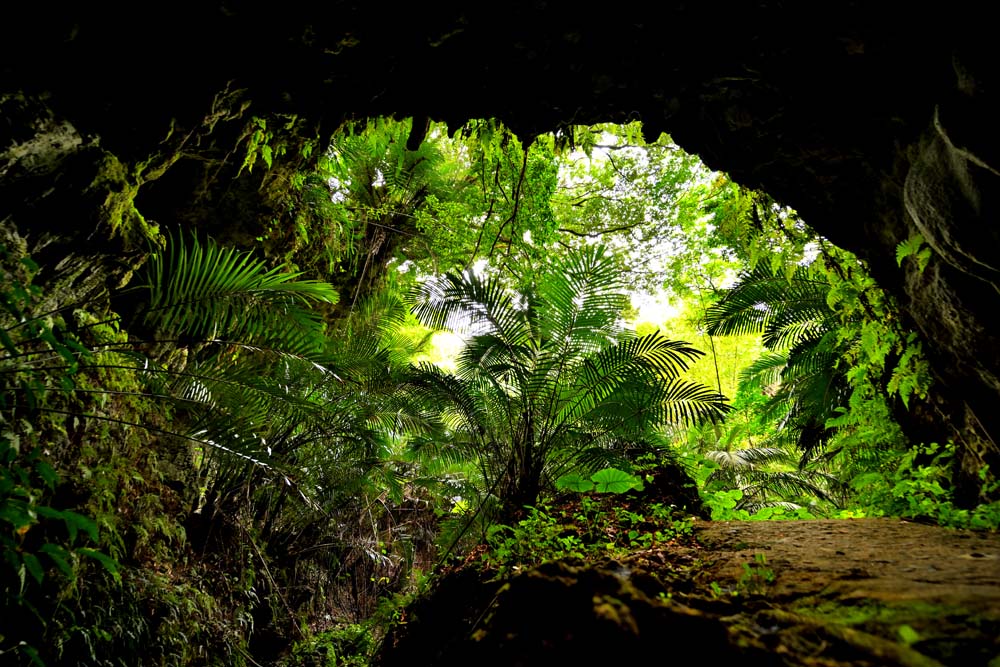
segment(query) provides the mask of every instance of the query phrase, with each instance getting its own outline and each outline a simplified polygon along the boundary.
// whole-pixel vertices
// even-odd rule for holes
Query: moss
[[[157,225],[146,220],[136,207],[134,201],[138,193],[140,184],[130,179],[126,166],[115,156],[105,151],[96,165],[96,175],[85,191],[103,198],[99,205],[98,216],[100,221],[108,225],[111,231],[110,238],[121,237],[127,250],[135,250],[147,248],[150,243],[159,243],[159,230]]]
[[[152,156],[148,159],[139,163],[134,170],[135,177],[137,183],[142,184],[159,179],[170,167],[178,161],[181,156],[180,152],[174,151],[166,154],[158,153]]]
[[[594,606],[594,613],[597,618],[610,622],[628,634],[636,636],[640,633],[636,621],[627,605],[617,598],[607,595],[595,595],[593,600]]]
[[[964,613],[964,610],[953,605],[937,605],[921,601],[903,602],[891,605],[878,602],[865,600],[855,604],[849,604],[843,601],[825,601],[816,605],[806,602],[794,610],[798,613],[819,617],[829,621],[845,625],[908,623],[915,618],[923,617],[931,620],[935,620],[952,615]]]
[[[795,608],[794,613],[814,619],[828,627],[843,628],[847,631],[859,631],[865,635],[907,645],[925,655],[948,664],[985,664],[1000,648],[1000,623],[959,605],[916,601],[896,601],[889,603],[861,599],[855,604],[845,600],[829,600],[814,604],[805,599]]]

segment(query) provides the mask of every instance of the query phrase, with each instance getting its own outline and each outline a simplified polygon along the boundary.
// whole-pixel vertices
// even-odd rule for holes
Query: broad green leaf
[[[578,473],[571,473],[558,478],[555,483],[557,489],[564,490],[568,490],[578,492],[586,492],[594,489],[594,482],[588,479],[584,478]]]
[[[594,474],[591,477],[595,484],[595,491],[603,493],[623,493],[635,488],[641,488],[641,480],[635,476],[615,468],[607,468]]]

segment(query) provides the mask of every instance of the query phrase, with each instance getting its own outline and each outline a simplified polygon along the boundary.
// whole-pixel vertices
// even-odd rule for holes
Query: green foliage
[[[744,497],[744,492],[738,488],[716,488],[701,491],[703,502],[710,508],[712,520],[721,521],[740,520],[744,521],[757,520],[763,521],[774,520],[793,520],[814,519],[818,518],[814,513],[803,507],[798,506],[792,503],[783,502],[772,505],[760,507],[754,511],[741,507]]]
[[[733,335],[759,333],[763,335],[763,343],[769,350],[786,349],[820,337],[835,324],[835,316],[828,305],[827,296],[830,287],[827,281],[814,278],[807,267],[795,267],[791,276],[773,272],[770,267],[759,266],[740,275],[736,285],[726,291],[722,299],[706,311],[706,325],[711,335]]]
[[[579,492],[595,491],[599,493],[623,493],[633,490],[641,490],[643,486],[641,478],[614,468],[606,468],[591,475],[588,480],[578,473],[570,473],[561,477],[554,482],[557,490],[567,490]]]
[[[153,254],[148,263],[147,283],[137,289],[149,291],[149,303],[143,312],[145,325],[163,334],[176,336],[181,333],[205,342],[230,341],[246,346],[271,347],[278,341],[292,352],[308,357],[315,347],[312,343],[321,327],[318,315],[311,307],[320,304],[335,304],[339,297],[329,284],[312,280],[301,280],[301,273],[285,272],[283,266],[267,270],[263,262],[255,259],[248,253],[221,247],[212,242],[201,244],[193,236],[190,242],[171,239],[164,250]]]
[[[687,423],[720,418],[728,410],[723,396],[678,377],[701,352],[657,333],[633,338],[619,323],[620,313],[626,302],[614,264],[600,246],[569,254],[536,271],[520,275],[516,292],[500,280],[467,273],[424,284],[413,312],[429,326],[443,326],[473,332],[458,361],[457,373],[449,374],[428,366],[416,369],[410,381],[412,394],[423,403],[444,408],[441,433],[413,441],[414,450],[440,457],[476,457],[483,487],[511,508],[534,503],[546,483],[579,466],[590,470],[625,460],[624,453],[640,444],[651,427],[668,422]]]
[[[114,313],[89,313],[35,287],[31,259],[6,257],[0,290],[0,531],[5,620],[12,609],[28,632],[0,638],[0,655],[25,662],[73,656],[89,664],[250,664],[246,641],[254,631],[299,637],[285,665],[364,665],[386,626],[402,621],[413,574],[433,557],[435,535],[447,549],[485,539],[484,567],[503,576],[552,558],[606,558],[688,537],[692,524],[661,505],[632,503],[628,492],[642,487],[641,453],[662,448],[658,429],[679,442],[714,519],[810,519],[843,505],[846,495],[837,478],[855,478],[853,515],[901,514],[959,526],[996,529],[1000,512],[992,505],[968,511],[954,508],[947,486],[949,448],[906,453],[890,409],[897,399],[907,408],[926,394],[930,374],[917,335],[902,329],[893,307],[857,260],[815,237],[793,212],[705,170],[665,137],[647,144],[639,126],[579,128],[526,145],[496,121],[474,121],[449,138],[443,126],[382,119],[343,127],[323,151],[297,118],[252,117],[241,140],[246,151],[240,171],[272,206],[257,239],[278,267],[251,254],[178,235],[152,254],[137,286],[115,297],[114,307],[133,317],[123,331]],[[655,286],[689,300],[688,336],[626,329],[627,287]],[[429,338],[397,298],[411,281],[451,271],[418,287],[414,311],[423,325],[461,330],[468,337],[451,373],[427,364],[399,372]],[[768,349],[745,369],[733,411],[720,393],[736,379],[736,360],[726,368],[713,335],[758,334]],[[775,577],[762,558],[744,566],[740,594],[763,594]],[[912,257],[922,272],[932,253],[917,236],[896,249],[899,264]],[[692,382],[691,365],[704,354],[685,342],[700,334],[713,352],[709,371]],[[700,317],[739,260],[747,266],[736,287]],[[577,492],[545,504],[536,501],[552,488]],[[786,434],[809,454],[794,461]],[[337,284],[303,280],[306,271]]]
[[[932,252],[930,248],[926,246],[926,242],[922,235],[916,234],[905,241],[898,244],[896,250],[896,260],[898,265],[901,266],[904,259],[908,257],[912,257],[917,261],[918,271],[922,273],[925,269],[931,257]]]
[[[806,453],[823,446],[832,434],[825,425],[835,409],[847,402],[848,392],[843,368],[838,368],[837,362],[843,353],[836,341],[837,318],[826,302],[830,283],[813,277],[807,267],[796,267],[790,277],[773,273],[770,267],[759,267],[742,275],[736,285],[726,291],[722,299],[707,310],[706,319],[709,335],[762,333],[764,346],[771,351],[743,372],[742,380],[748,387],[773,393],[763,411],[772,413],[774,418],[792,426],[792,431],[797,434],[796,445]]]
[[[615,504],[612,496],[591,496],[583,495],[566,504],[554,505],[543,503],[527,508],[527,516],[510,525],[496,524],[488,529],[486,542],[489,549],[482,557],[482,567],[501,578],[519,572],[547,561],[565,558],[575,558],[594,561],[623,556],[636,549],[651,548],[674,541],[687,540],[692,534],[691,518],[678,518],[673,510],[658,503],[650,503],[639,508]]]
[[[6,438],[0,438],[0,527],[0,539],[5,567],[3,574],[3,608],[10,610],[22,607],[35,615],[39,614],[32,600],[46,593],[40,589],[47,576],[54,575],[65,584],[73,582],[77,575],[79,557],[84,555],[104,567],[116,580],[120,580],[117,562],[100,551],[84,545],[88,542],[95,544],[99,543],[98,527],[94,520],[76,511],[52,507],[44,501],[54,494],[60,476],[42,457],[38,447],[23,454]]]
[[[765,393],[768,397],[760,415],[764,422],[771,420],[773,435],[758,431],[756,439],[770,446],[785,447],[789,436],[802,452],[798,472],[824,476],[831,501],[843,506],[851,492],[844,484],[862,470],[872,470],[906,446],[894,416],[925,397],[930,383],[929,366],[917,334],[902,328],[896,307],[877,286],[860,260],[819,238],[790,210],[780,207],[764,195],[741,192],[730,202],[721,226],[723,234],[737,242],[734,246],[753,268],[708,311],[709,333],[761,332],[768,351],[743,373],[740,391]],[[931,255],[918,236],[899,246],[896,259],[917,258],[921,271]]]
[[[301,265],[328,252],[333,259],[328,270],[341,269],[352,291],[344,296],[353,302],[393,275],[390,266],[411,277],[463,269],[486,257],[496,264],[542,256],[553,235],[554,222],[549,203],[556,184],[557,167],[550,140],[541,139],[526,147],[497,121],[472,121],[451,138],[442,123],[413,128],[412,121],[381,118],[344,126],[334,136],[329,151],[319,162],[316,174],[320,182],[329,185],[321,211],[315,216],[295,217],[296,234],[314,239],[307,243],[295,241],[294,262]],[[276,242],[287,225],[274,225],[268,236]]]
[[[237,174],[245,170],[251,173],[258,159],[264,162],[267,169],[271,169],[276,159],[286,154],[289,150],[288,133],[295,130],[300,120],[294,115],[272,117],[270,125],[267,118],[253,116],[248,124],[240,141],[246,140],[246,146],[244,160]],[[308,158],[313,146],[307,142],[302,149],[303,157]],[[273,128],[277,124],[281,124],[278,129]]]
[[[407,418],[385,387],[394,352],[377,344],[377,331],[386,331],[406,313],[400,305],[367,314],[378,327],[355,326],[344,341],[331,341],[314,307],[337,299],[330,286],[266,267],[246,254],[178,238],[149,260],[144,282],[119,301],[135,308],[131,335],[118,331],[115,318],[101,320],[81,311],[74,314],[76,330],[90,336],[85,346],[63,331],[62,319],[31,316],[35,301],[44,296],[25,279],[4,295],[13,323],[3,322],[8,355],[0,360],[6,383],[2,388],[5,445],[38,441],[38,416],[61,415],[41,423],[64,437],[68,428],[88,436],[72,457],[73,481],[95,518],[45,503],[43,494],[53,494],[55,481],[45,460],[4,457],[11,475],[3,477],[3,519],[12,525],[3,551],[16,587],[5,587],[5,608],[31,603],[40,610],[33,631],[22,622],[20,636],[49,653],[76,650],[99,665],[111,655],[134,656],[145,643],[148,664],[186,664],[209,655],[227,655],[226,664],[243,664],[243,644],[260,615],[258,590],[275,603],[274,617],[292,609],[280,582],[269,573],[268,544],[287,550],[304,549],[295,540],[331,542],[331,511],[370,504],[364,493],[391,489],[383,505],[403,496],[400,479],[388,464],[388,432]],[[213,530],[243,534],[242,546],[221,558],[237,575],[211,580],[200,566],[183,563],[189,544],[173,513],[181,511],[222,524]],[[336,568],[336,558],[351,558],[356,547],[338,530],[332,562],[327,548],[313,567]],[[157,480],[165,468],[182,481],[190,504],[186,507]],[[81,562],[105,568],[108,576],[75,577]],[[380,556],[387,572],[406,572],[383,545]],[[138,605],[156,611],[157,624],[146,623],[142,614],[123,617]],[[76,592],[73,598],[57,597],[59,575]],[[89,610],[88,604],[109,599],[118,601],[102,611]],[[101,551],[78,541],[86,535],[96,542],[100,525]],[[376,535],[380,545],[391,544],[390,532]],[[174,456],[169,466],[155,460],[157,454]],[[50,616],[55,605],[54,623],[46,628],[40,619]],[[56,536],[54,524],[64,525],[65,536]],[[39,477],[50,485],[37,492]],[[381,572],[370,580],[391,581]],[[299,568],[311,561],[298,556]]]
[[[767,566],[767,560],[764,553],[756,553],[752,562],[742,562],[742,573],[737,583],[737,588],[735,592],[747,596],[765,596],[769,588],[776,580],[776,575],[772,569]]]
[[[406,622],[407,607],[420,595],[426,593],[430,577],[417,569],[405,590],[382,597],[373,613],[359,623],[333,622],[328,616],[317,623],[322,629],[312,629],[303,621],[301,633],[304,637],[293,644],[289,653],[278,662],[279,667],[367,667],[375,657],[380,643],[391,629],[397,625]]]
[[[644,140],[639,122],[619,126],[607,124],[575,128],[559,138],[572,139],[577,150],[559,153],[559,186],[551,199],[561,244],[572,247],[598,242],[614,249],[617,262],[630,287],[654,291],[663,288],[672,296],[687,297],[697,287],[718,279],[730,265],[728,249],[712,233],[712,216],[705,210],[727,185],[726,180],[711,173],[694,157],[684,152],[665,134],[653,141]]]
[[[599,493],[624,493],[630,490],[637,489],[641,490],[642,486],[642,481],[637,477],[614,468],[607,468],[594,473],[591,477],[595,485],[595,491]]]
[[[371,629],[367,624],[350,623],[337,626],[308,636],[293,645],[289,656],[281,661],[281,667],[367,667],[376,645]]]
[[[683,307],[680,312],[657,327],[668,337],[696,342],[707,354],[693,363],[688,372],[689,379],[714,387],[725,395],[734,397],[738,395],[741,372],[759,358],[763,351],[759,335],[729,336],[719,337],[711,336],[706,332],[701,299],[696,302],[689,300],[682,303]],[[649,324],[639,324],[636,332],[644,332]],[[731,421],[731,415],[726,422]]]
[[[950,489],[950,471],[955,454],[954,444],[942,445],[933,443],[914,448],[897,456],[896,465],[882,470],[873,470],[859,474],[850,482],[856,493],[856,507],[867,516],[896,516],[926,520],[945,526],[995,531],[1000,529],[1000,502],[984,504],[970,510],[957,507],[954,503]],[[987,480],[987,471],[983,469],[980,476]]]
[[[73,376],[79,369],[80,356],[88,353],[73,334],[67,332],[65,324],[57,311],[35,316],[35,310],[42,297],[41,289],[32,282],[38,267],[30,257],[13,258],[7,248],[0,244],[0,263],[3,267],[3,285],[0,289],[0,341],[5,353],[0,359],[0,372],[4,381],[0,388],[0,408],[10,411],[10,421],[15,421],[19,415],[30,415],[45,402],[49,390],[73,391],[74,387]],[[47,381],[34,368],[38,362],[56,358],[65,364],[65,372]]]
[[[487,529],[487,542],[491,551],[483,557],[488,567],[495,569],[500,577],[522,570],[526,567],[550,560],[569,557],[583,558],[586,551],[596,548],[603,550],[603,546],[585,545],[580,536],[567,529],[557,516],[552,515],[545,504],[528,508],[528,516],[514,525],[496,524]]]
[[[0,615],[11,622],[0,633],[0,654],[9,654],[22,663],[43,664],[44,637],[51,614],[62,605],[61,599],[74,588],[88,561],[103,568],[115,582],[120,582],[119,564],[96,546],[101,544],[98,526],[94,519],[56,499],[61,478],[41,447],[52,448],[64,431],[47,416],[53,407],[74,399],[81,365],[90,354],[68,330],[58,311],[35,315],[45,295],[32,281],[39,267],[27,256],[18,256],[0,245],[0,268],[4,274],[0,289],[0,340],[4,348],[0,363],[0,547],[2,553]],[[57,362],[57,372],[51,373],[45,363]]]
[[[631,283],[652,286],[670,275],[673,286],[686,291],[695,264],[698,274],[715,280],[731,262],[720,243],[706,248],[702,240],[712,243],[704,208],[729,184],[723,179],[712,180],[697,159],[684,153],[665,136],[652,143],[643,142],[638,124],[627,127],[606,125],[574,129],[578,146],[593,148],[589,155],[564,149],[567,134],[541,135],[527,146],[495,119],[471,121],[449,137],[444,125],[433,123],[414,129],[411,121],[380,118],[344,125],[334,136],[329,149],[306,171],[265,177],[265,185],[277,202],[275,216],[260,239],[269,253],[290,265],[327,273],[336,272],[346,301],[353,302],[393,275],[392,266],[410,278],[465,269],[487,259],[493,267],[542,262],[549,253],[600,241],[615,249],[614,260]]]
[[[792,463],[790,454],[782,449],[759,447],[736,449],[709,449],[702,451],[692,447],[681,452],[680,460],[697,484],[704,505],[710,509],[712,520],[771,520],[816,518],[817,510],[812,507],[818,501],[829,500],[830,477],[821,472],[800,469]],[[808,508],[800,504],[808,502]]]

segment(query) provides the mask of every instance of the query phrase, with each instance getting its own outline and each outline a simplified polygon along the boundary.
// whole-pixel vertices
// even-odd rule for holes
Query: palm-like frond
[[[830,499],[825,483],[811,475],[800,472],[786,471],[773,471],[754,470],[740,475],[741,486],[744,492],[744,499],[749,502],[756,498],[760,498],[768,494],[780,496],[811,496],[826,500]]]
[[[459,327],[471,335],[452,375],[427,367],[414,368],[410,391],[422,401],[438,401],[448,439],[433,443],[420,442],[420,448],[458,446],[476,450],[484,482],[509,503],[533,502],[543,480],[569,464],[591,465],[600,460],[622,461],[621,443],[640,441],[652,427],[668,422],[691,423],[722,418],[728,408],[724,397],[701,385],[681,380],[679,376],[703,353],[682,342],[669,340],[657,332],[640,338],[621,330],[620,314],[628,302],[617,271],[602,247],[589,247],[553,262],[530,276],[521,276],[522,286],[515,292],[498,280],[463,274],[427,283],[416,293],[415,315],[427,325]]]
[[[512,344],[528,337],[528,323],[523,310],[519,308],[515,297],[499,279],[465,274],[449,274],[441,278],[429,280],[419,287],[413,296],[414,304],[412,310],[420,322],[432,328],[448,329],[457,333],[492,333]]]
[[[605,384],[614,384],[616,379],[620,380],[638,374],[645,374],[666,380],[674,378],[687,369],[690,363],[705,354],[682,341],[674,341],[666,338],[657,330],[656,332],[606,348],[588,357],[583,365],[582,377],[590,385]]]
[[[541,340],[554,341],[593,352],[615,341],[623,332],[616,323],[629,301],[621,289],[621,277],[612,257],[599,246],[585,248],[565,259],[559,266],[536,285],[537,295],[534,312],[541,327],[538,336]]]
[[[828,283],[810,278],[806,267],[798,267],[790,278],[772,273],[768,267],[760,265],[751,271],[743,273],[733,287],[726,291],[721,301],[710,307],[706,314],[707,332],[711,335],[763,334],[763,344],[771,350],[788,347],[802,340],[822,335],[835,324],[832,312],[827,304]]]
[[[781,498],[807,496],[827,500],[832,500],[829,489],[837,483],[830,476],[818,471],[801,469],[788,470],[794,463],[794,457],[785,449],[774,447],[750,447],[734,450],[715,450],[704,453],[705,458],[715,462],[719,466],[709,477],[706,483],[731,488],[739,488],[743,493],[743,497],[737,508],[754,511],[764,506],[780,506]]]
[[[753,447],[744,449],[726,450],[714,450],[703,453],[705,457],[717,463],[723,468],[729,469],[744,468],[752,468],[756,466],[774,463],[790,463],[792,458],[785,449],[771,447]]]
[[[844,368],[838,363],[845,351],[845,344],[837,338],[839,322],[826,301],[830,288],[826,281],[811,279],[807,267],[797,267],[791,276],[775,275],[770,269],[761,266],[741,276],[736,285],[725,293],[722,299],[708,310],[706,317],[709,334],[760,333],[767,352],[741,374],[742,390],[768,393],[770,398],[760,411],[760,419],[779,421],[779,431],[807,454],[827,443],[834,431],[825,426],[838,407],[845,405],[849,395]]]
[[[163,339],[191,341],[185,363],[160,363],[140,356],[130,361],[158,394],[175,400],[181,437],[201,445],[203,484],[214,498],[240,488],[263,503],[272,503],[270,517],[298,498],[299,509],[284,515],[286,522],[315,520],[335,504],[351,500],[350,488],[376,483],[395,494],[400,489],[391,465],[391,438],[405,428],[429,434],[436,427],[428,414],[412,411],[397,393],[392,379],[393,351],[379,340],[387,340],[407,311],[398,303],[363,303],[345,336],[337,341],[330,339],[314,306],[336,302],[336,293],[328,284],[301,279],[300,274],[269,270],[246,253],[220,248],[213,243],[172,239],[166,250],[152,257],[144,287],[150,298],[143,322]]]
[[[739,379],[741,387],[754,392],[762,392],[781,383],[782,375],[788,364],[788,354],[780,352],[765,352],[749,366],[740,372]]]
[[[170,240],[165,250],[153,254],[148,263],[146,284],[149,294],[149,304],[144,314],[146,324],[157,331],[179,333],[199,339],[220,339],[268,343],[279,333],[294,340],[316,330],[319,316],[310,307],[320,303],[334,304],[339,296],[328,283],[301,279],[301,274],[283,271],[280,267],[270,270],[248,253],[221,247],[210,240],[203,245],[193,236],[188,243],[179,237]],[[312,351],[298,339],[300,351]]]
[[[586,419],[600,422],[607,429],[634,437],[645,431],[668,424],[694,425],[700,422],[721,420],[729,410],[727,399],[717,392],[700,384],[675,378],[664,382],[645,384],[630,384],[622,386],[592,406]]]

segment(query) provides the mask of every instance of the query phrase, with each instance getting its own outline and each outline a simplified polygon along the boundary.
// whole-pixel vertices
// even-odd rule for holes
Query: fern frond
[[[145,324],[155,330],[205,339],[239,339],[258,336],[269,328],[288,331],[292,328],[300,331],[314,329],[318,324],[318,315],[309,308],[320,303],[335,304],[339,296],[328,283],[300,279],[300,274],[283,272],[281,267],[268,270],[260,260],[253,259],[249,253],[221,247],[210,240],[203,245],[193,235],[188,243],[181,236],[170,239],[165,249],[152,255],[148,263],[146,285],[149,295],[149,305],[144,314]]]
[[[832,312],[827,304],[827,297],[830,287],[827,283],[810,278],[805,268],[799,266],[790,279],[773,273],[766,267],[759,265],[754,270],[741,274],[736,284],[724,293],[722,299],[707,310],[705,317],[708,335],[762,334],[764,343],[770,350],[789,346],[802,340],[826,332],[834,322]]]
[[[752,468],[757,466],[775,463],[792,463],[792,456],[785,450],[780,448],[766,447],[754,447],[727,451],[723,450],[714,450],[703,453],[705,457],[719,464],[724,468]]]

